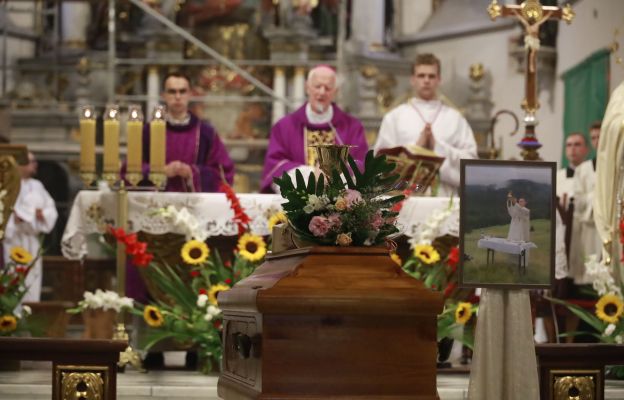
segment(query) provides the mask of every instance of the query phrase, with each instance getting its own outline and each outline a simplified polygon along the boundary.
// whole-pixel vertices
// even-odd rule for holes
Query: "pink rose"
[[[347,203],[347,207],[350,208],[354,205],[362,201],[362,197],[360,192],[356,190],[348,189],[347,189],[345,194],[344,197]]]
[[[312,234],[319,237],[326,235],[330,228],[330,223],[327,218],[319,216],[314,216],[311,220],[309,224],[309,229]]]
[[[381,215],[381,211],[377,210],[373,216],[371,220],[371,224],[373,228],[373,229],[378,230],[384,223],[385,222]]]
[[[340,227],[342,222],[339,214],[337,213],[332,213],[327,218],[331,229]]]

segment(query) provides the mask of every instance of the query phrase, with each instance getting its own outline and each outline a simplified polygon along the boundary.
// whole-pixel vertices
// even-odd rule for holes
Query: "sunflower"
[[[1,317],[0,318],[0,332],[6,333],[14,331],[17,327],[17,321],[15,317],[11,315],[5,315]]]
[[[287,223],[288,220],[284,212],[277,212],[270,217],[268,221],[268,226],[269,232],[272,232],[274,226],[279,224],[286,223]]]
[[[432,264],[440,260],[440,256],[436,249],[433,246],[425,244],[420,244],[415,246],[414,251],[414,255],[424,263],[427,264]]]
[[[217,297],[219,292],[224,291],[226,291],[230,289],[230,287],[224,284],[219,283],[215,285],[211,286],[208,292],[208,299],[211,305],[218,305]]]
[[[391,253],[390,256],[391,260],[395,262],[398,266],[402,266],[402,261],[399,255],[395,253]]]
[[[18,264],[25,265],[29,264],[33,259],[33,257],[27,250],[22,247],[16,246],[17,247],[13,247],[10,251],[10,258],[15,262]]]
[[[151,327],[157,328],[163,325],[164,321],[162,314],[158,308],[154,306],[149,305],[144,308],[143,316],[146,323]]]
[[[460,302],[457,306],[455,313],[455,317],[456,323],[463,325],[468,322],[472,315],[472,304],[467,302]]]
[[[190,240],[185,243],[181,250],[181,256],[184,262],[191,265],[196,265],[204,263],[207,259],[210,252],[208,246],[203,242],[196,240]]]
[[[237,245],[240,255],[245,259],[251,262],[260,261],[266,254],[266,245],[262,237],[246,233],[240,237]]]
[[[601,297],[598,301],[595,306],[596,310],[596,316],[604,322],[609,323],[616,324],[624,311],[624,304],[621,298],[614,294],[610,293]]]

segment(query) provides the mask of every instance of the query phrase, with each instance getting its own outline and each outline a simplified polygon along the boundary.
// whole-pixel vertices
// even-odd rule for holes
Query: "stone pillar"
[[[286,82],[285,71],[284,67],[275,67],[274,71],[273,88],[274,92],[279,96],[286,98]],[[286,114],[286,105],[279,100],[275,99],[273,100],[272,115],[272,124],[274,124]]]
[[[304,103],[306,99],[305,87],[306,77],[306,67],[295,67],[294,73],[293,84],[293,103],[297,109],[299,107]]]
[[[65,48],[86,49],[86,41],[87,29],[91,19],[91,6],[89,2],[61,2],[61,18],[62,24],[61,28],[62,42],[63,47]]]
[[[358,0],[353,6],[350,24],[351,28],[351,40],[361,44],[363,49],[369,49],[371,44],[375,44],[382,45],[384,41],[384,12],[385,14],[384,0]]]
[[[145,113],[145,120],[147,121],[151,120],[152,113],[155,106],[159,104],[161,89],[160,77],[158,69],[155,65],[148,67],[147,80],[147,94],[148,98]]]

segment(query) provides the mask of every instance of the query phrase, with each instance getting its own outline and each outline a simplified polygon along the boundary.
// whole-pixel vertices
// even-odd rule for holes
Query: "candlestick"
[[[143,114],[140,105],[129,105],[128,109],[129,113],[127,125],[127,170],[126,179],[135,187],[140,181],[142,177],[142,140]]]
[[[113,186],[118,179],[120,163],[119,162],[119,110],[118,106],[114,104],[107,105],[104,117],[104,145],[103,178],[108,182],[109,186]]]
[[[153,117],[152,121],[150,123],[150,173],[149,178],[156,187],[162,187],[165,181],[165,176],[164,172],[166,152],[166,132],[165,111],[164,106],[160,105],[154,108]]]
[[[95,146],[96,132],[96,123],[95,114],[93,106],[88,105],[81,108],[80,117],[80,143],[81,147],[80,156],[80,175],[85,186],[89,186],[96,178]]]

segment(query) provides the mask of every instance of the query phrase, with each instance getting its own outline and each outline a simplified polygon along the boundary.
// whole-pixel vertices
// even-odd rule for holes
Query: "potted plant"
[[[131,298],[119,296],[118,292],[98,289],[94,292],[84,291],[83,299],[79,302],[77,307],[67,310],[68,313],[82,313],[85,328],[82,337],[86,339],[112,339],[117,315],[123,309],[132,309],[133,305],[133,301]]]

